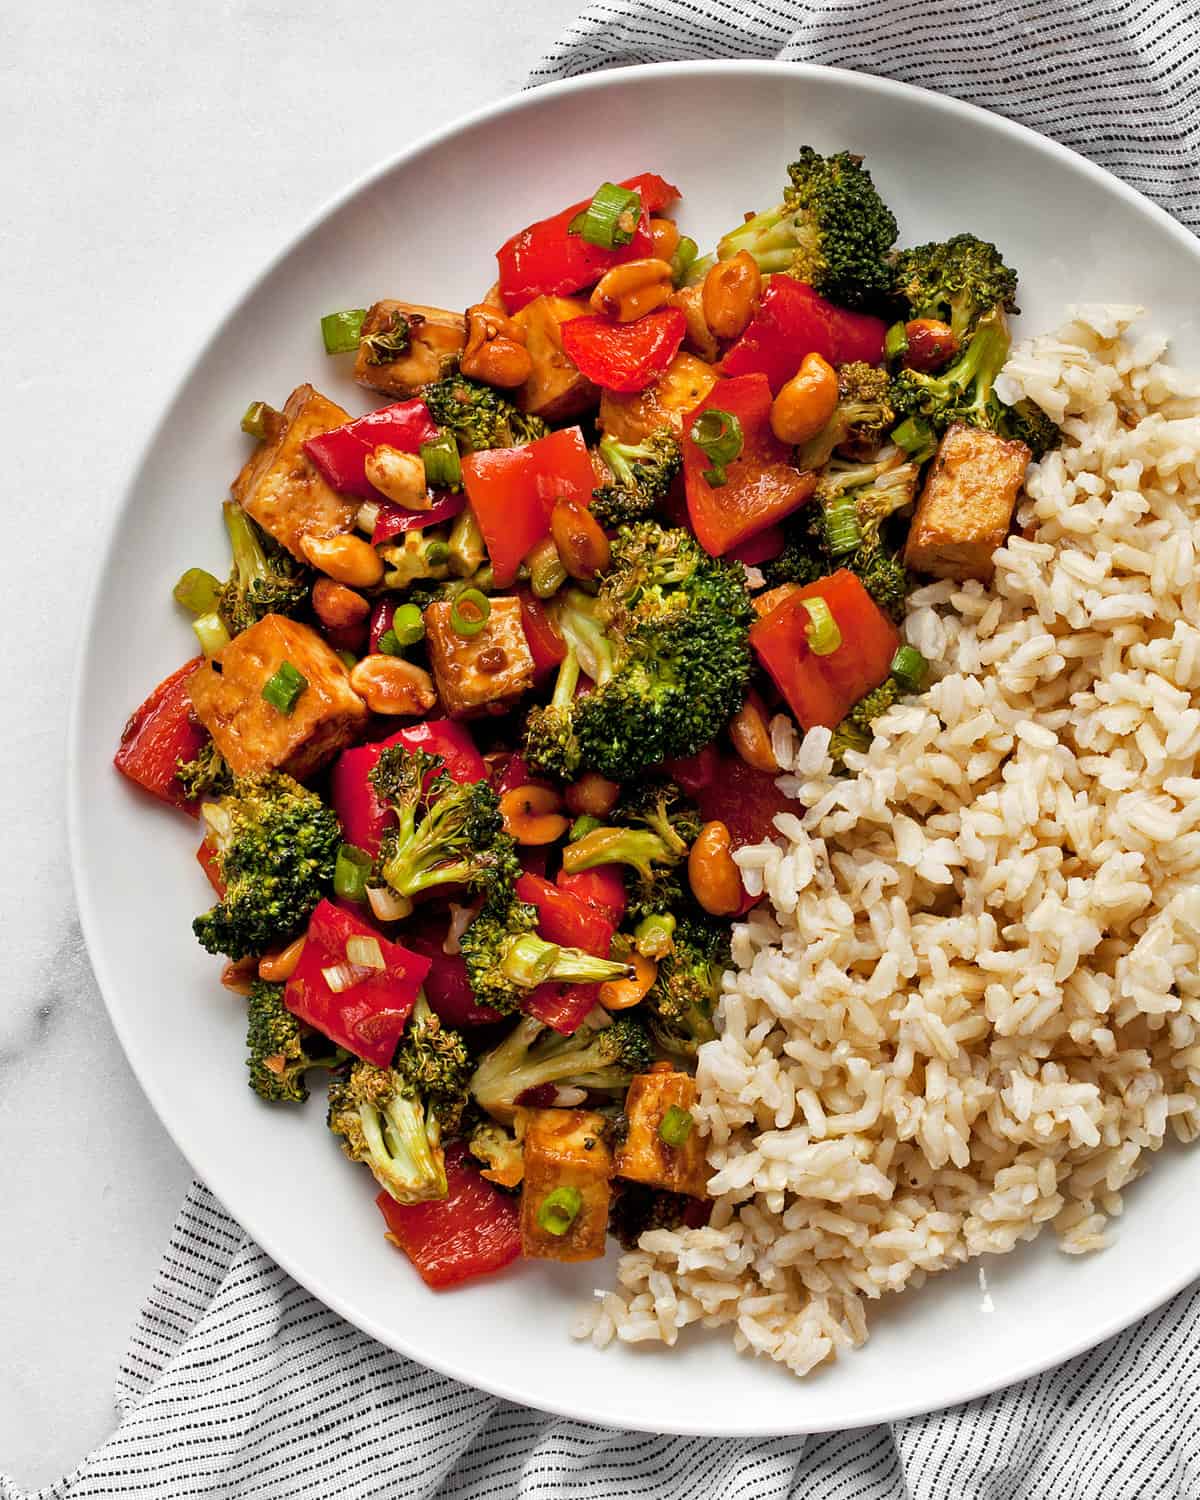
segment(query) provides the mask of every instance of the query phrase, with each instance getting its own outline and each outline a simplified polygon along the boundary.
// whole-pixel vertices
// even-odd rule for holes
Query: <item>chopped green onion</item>
[[[359,308],[339,311],[323,316],[320,323],[325,352],[330,355],[340,354],[357,351],[363,323],[366,317],[366,309]]]
[[[637,193],[607,181],[597,191],[588,207],[573,218],[568,226],[568,234],[578,235],[588,243],[608,250],[631,244],[641,215],[641,200]]]
[[[908,345],[906,326],[903,321],[898,321],[889,327],[885,336],[885,342],[884,349],[886,358],[889,362],[897,360],[907,351]]]
[[[262,688],[261,697],[286,716],[291,714],[298,699],[308,686],[308,681],[293,664],[285,660]]]
[[[900,688],[907,693],[917,693],[921,691],[929,672],[929,661],[915,648],[907,644],[899,647],[895,654],[890,667],[890,674]]]
[[[347,960],[356,967],[380,971],[386,969],[386,963],[383,957],[378,938],[371,936],[356,935],[347,939],[345,949]]]
[[[342,843],[337,851],[333,880],[334,893],[342,898],[360,902],[365,900],[367,880],[371,872],[372,862],[370,855],[360,847],[347,843]]]
[[[339,649],[336,654],[347,671],[351,670],[357,665],[358,659],[354,653],[346,649]]]
[[[174,587],[173,596],[177,602],[194,615],[206,615],[216,610],[222,586],[214,575],[201,568],[190,568],[182,575]]]
[[[425,561],[428,566],[435,567],[445,564],[450,559],[450,548],[444,540],[433,539],[427,544],[425,552]]]
[[[863,539],[858,517],[856,501],[852,493],[837,496],[824,507],[824,525],[826,542],[830,553],[833,557],[841,557],[854,551]]]
[[[838,650],[842,644],[842,635],[828,604],[822,597],[818,596],[800,601],[809,616],[809,624],[804,631],[810,651],[817,656],[830,655]]]
[[[922,462],[936,451],[936,440],[930,425],[919,417],[909,417],[895,428],[891,434],[892,441],[907,452],[914,461]]]
[[[402,648],[415,644],[424,638],[425,630],[423,615],[419,606],[413,603],[407,603],[397,607],[393,615],[391,631]]]
[[[490,600],[478,588],[467,588],[452,601],[450,619],[451,626],[455,633],[463,637],[472,638],[482,632],[488,621],[491,611]]]
[[[694,423],[690,432],[691,440],[702,450],[714,467],[703,472],[704,479],[713,487],[723,486],[727,481],[726,466],[741,454],[744,443],[744,435],[739,419],[732,413],[716,407],[709,407]]]
[[[660,1139],[669,1147],[680,1147],[686,1142],[694,1124],[694,1118],[690,1111],[672,1104],[664,1113],[660,1122],[658,1132]]]
[[[583,1201],[581,1192],[575,1186],[561,1186],[551,1191],[542,1201],[537,1211],[537,1221],[539,1226],[550,1234],[560,1237],[567,1233],[582,1209]]]
[[[382,654],[396,656],[401,654],[402,650],[399,640],[395,631],[389,628],[382,635],[379,640],[377,649]]]
[[[458,491],[462,485],[462,471],[457,443],[452,433],[444,429],[439,431],[438,439],[420,444],[420,456],[425,468],[426,483],[431,489]]]
[[[634,943],[637,951],[641,956],[660,960],[673,948],[673,936],[676,926],[676,918],[669,913],[647,915],[637,926],[634,931]]]
[[[527,556],[530,586],[534,595],[540,599],[550,598],[566,583],[567,573],[553,539],[547,537],[533,547]]]
[[[264,401],[253,401],[246,409],[241,420],[241,431],[259,441],[267,439],[271,429],[280,418],[280,414]]]
[[[201,646],[204,656],[211,659],[219,654],[230,641],[230,637],[227,627],[218,613],[214,611],[198,616],[193,622],[193,628]]]
[[[576,818],[570,828],[568,836],[569,842],[574,842],[584,837],[596,829],[603,826],[600,819],[590,814],[583,814]]]
[[[673,284],[678,287],[682,285],[699,253],[698,246],[695,240],[687,236],[682,236],[679,241],[670,261]]]

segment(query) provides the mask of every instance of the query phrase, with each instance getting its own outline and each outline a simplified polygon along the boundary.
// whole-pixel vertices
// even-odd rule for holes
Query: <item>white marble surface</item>
[[[519,86],[543,49],[580,7],[581,0],[358,1],[340,8],[303,0],[106,0],[43,0],[0,15],[0,179],[6,188],[0,250],[6,333],[0,344],[6,533],[0,584],[6,648],[0,655],[0,805],[8,855],[0,863],[6,979],[0,1029],[0,1471],[31,1487],[65,1472],[114,1425],[112,1390],[117,1363],[190,1175],[145,1101],[118,1048],[81,948],[73,918],[62,811],[67,690],[79,629],[72,582],[87,583],[95,545],[143,438],[200,338],[256,269],[338,188],[412,138]],[[115,619],[105,648],[119,650],[121,622]]]

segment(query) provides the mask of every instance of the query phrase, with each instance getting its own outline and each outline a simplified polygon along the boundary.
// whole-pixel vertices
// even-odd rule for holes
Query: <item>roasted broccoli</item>
[[[843,151],[825,158],[807,145],[787,170],[791,181],[781,204],[748,220],[718,242],[718,258],[728,259],[741,250],[748,250],[764,273],[785,272],[810,285],[821,295],[850,308],[877,304],[891,292],[893,275],[888,256],[899,232],[896,220],[881,198],[861,157]]]
[[[711,742],[743,702],[750,674],[748,635],[751,614],[743,567],[709,557],[687,531],[647,521],[621,528],[613,542],[611,561],[594,602],[571,590],[557,616],[569,648],[550,704],[529,714],[526,753],[536,769],[566,778],[589,768],[620,782],[631,781],[669,757],[689,755]],[[581,666],[594,680],[592,692],[574,696]]]
[[[905,306],[907,319],[933,318],[948,324],[959,341],[972,331],[981,316],[993,309],[1016,312],[1015,299],[1018,274],[1005,264],[995,245],[968,234],[959,234],[944,242],[929,243],[899,252],[894,263],[894,290]]]
[[[524,1017],[496,1047],[482,1057],[470,1081],[470,1091],[478,1106],[501,1122],[511,1122],[520,1096],[542,1085],[567,1085],[598,1091],[626,1089],[633,1076],[649,1067],[651,1056],[647,1034],[637,1021],[621,1016],[602,1029],[581,1028],[570,1036],[561,1035],[531,1017]]]
[[[249,1085],[260,1097],[269,1102],[303,1102],[308,1096],[305,1074],[311,1068],[333,1069],[341,1065],[348,1055],[317,1031],[305,1027],[283,1003],[285,985],[254,979],[248,995],[247,1034]]]
[[[175,779],[188,799],[198,799],[205,796],[218,797],[229,791],[233,780],[231,771],[211,739],[205,742],[191,761],[177,761]]]
[[[679,870],[702,826],[698,814],[673,782],[648,781],[626,790],[607,821],[567,845],[563,852],[563,868],[570,874],[605,864],[621,864],[628,867],[627,910],[630,920],[636,923],[649,916],[669,912],[685,897]]]
[[[830,755],[836,763],[840,763],[845,750],[867,751],[873,737],[873,722],[903,695],[895,679],[889,677],[885,682],[860,699],[833,732],[830,745]]]
[[[823,468],[837,449],[855,457],[862,457],[875,451],[894,422],[894,412],[889,398],[890,378],[887,372],[861,361],[843,364],[838,371],[839,400],[833,415],[818,434],[795,450],[795,461],[798,468],[806,470]]]
[[[304,569],[278,544],[257,526],[237,502],[227,501],[222,506],[233,555],[232,573],[219,594],[218,611],[232,636],[238,634],[270,613],[292,615],[307,601],[311,581]]]
[[[522,412],[500,392],[490,386],[457,374],[424,386],[421,394],[435,423],[452,432],[464,452],[516,446],[545,436],[550,429],[541,418]]]
[[[659,962],[655,982],[646,998],[647,1023],[654,1040],[666,1052],[683,1057],[694,1057],[699,1046],[717,1035],[712,1021],[723,974],[731,965],[729,926],[697,913],[681,917],[677,922],[671,950]]]
[[[408,316],[397,308],[387,313],[373,332],[362,335],[360,345],[367,364],[377,366],[388,364],[402,358],[410,349],[413,327],[425,320],[418,314]]]
[[[611,435],[603,437],[599,445],[599,454],[613,474],[612,482],[594,489],[590,510],[602,526],[613,527],[646,519],[663,503],[682,464],[681,447],[678,436],[669,425],[652,431],[640,444],[624,444]]]
[[[341,831],[337,816],[318,796],[281,772],[235,778],[231,791],[216,801],[202,804],[207,839],[226,893],[212,909],[193,920],[193,931],[206,950],[236,959],[262,953],[268,946],[294,937],[331,884]]]
[[[477,1160],[485,1164],[481,1175],[503,1187],[514,1188],[520,1184],[524,1175],[523,1144],[503,1126],[490,1119],[477,1125],[468,1140],[468,1149]]]
[[[614,1191],[609,1213],[609,1232],[625,1250],[635,1250],[643,1234],[656,1229],[674,1230],[680,1226],[689,1207],[697,1202],[686,1195],[652,1187],[645,1184],[618,1179],[614,1185]]]

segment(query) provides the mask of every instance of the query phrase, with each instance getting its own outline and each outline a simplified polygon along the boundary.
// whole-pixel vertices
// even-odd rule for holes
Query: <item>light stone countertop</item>
[[[540,55],[581,6],[581,0],[440,0],[438,5],[370,0],[339,8],[302,0],[44,1],[7,8],[0,22],[0,176],[6,195],[0,243],[6,334],[0,342],[0,427],[4,440],[3,655],[0,659],[0,804],[8,854],[0,864],[7,972],[0,1031],[0,1472],[32,1487],[65,1473],[114,1426],[113,1383],[118,1361],[189,1179],[188,1169],[148,1106],[118,1047],[80,945],[66,856],[63,746],[80,608],[100,536],[144,439],[200,340],[251,277],[338,189],[416,137],[520,86]],[[121,620],[112,620],[102,649],[121,650]]]

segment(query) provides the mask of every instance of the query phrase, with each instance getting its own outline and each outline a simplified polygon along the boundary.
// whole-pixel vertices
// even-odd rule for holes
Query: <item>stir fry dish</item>
[[[897,700],[922,693],[929,665],[900,632],[915,575],[987,579],[1029,461],[1056,444],[1057,427],[1034,405],[1004,406],[993,387],[1007,354],[1017,276],[994,246],[967,234],[901,251],[895,221],[859,157],[803,149],[789,168],[781,202],[741,222],[705,257],[672,219],[678,190],[653,172],[612,183],[513,234],[498,250],[496,283],[464,312],[390,297],[320,319],[326,353],[380,404],[358,417],[305,383],[276,408],[256,398],[241,419],[248,452],[222,510],[232,556],[226,578],[191,566],[173,590],[200,647],[129,719],[114,763],[133,783],[200,822],[199,862],[213,895],[192,930],[246,1004],[248,1084],[269,1105],[295,1105],[327,1086],[327,1126],[348,1158],[373,1174],[388,1234],[431,1287],[448,1287],[523,1257],[586,1261],[655,1227],[704,1224],[708,1168],[693,1076],[697,1052],[716,1037],[733,923],[754,905],[732,854],[767,838],[792,801],[779,789],[774,720],[831,729],[838,757],[870,745],[873,721]]]

